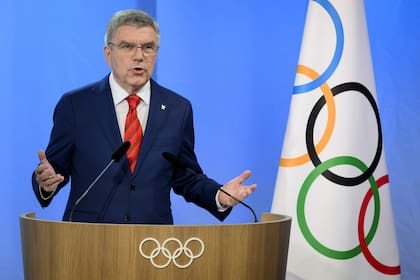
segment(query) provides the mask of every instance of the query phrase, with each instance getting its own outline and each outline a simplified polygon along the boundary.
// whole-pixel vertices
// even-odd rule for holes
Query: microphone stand
[[[254,223],[258,223],[258,220],[256,215],[253,209],[249,205],[242,201],[238,199],[223,189],[221,188],[219,188],[220,191],[224,193],[237,202],[241,204],[250,210],[253,215],[254,221]]]
[[[72,219],[73,213],[76,208],[82,199],[88,194],[91,189],[109,168],[114,162],[118,162],[127,151],[129,148],[131,144],[129,141],[126,141],[113,153],[111,159],[104,169],[101,172],[95,179],[88,187],[84,192],[76,201],[71,210],[69,217],[69,221],[72,222]]]
[[[165,159],[169,161],[173,166],[177,167],[186,171],[188,171],[196,176],[200,176],[195,171],[188,167],[188,165],[183,161],[176,156],[168,152],[163,152],[162,155]],[[233,195],[219,187],[219,190],[227,195],[234,200],[240,204],[241,204],[247,208],[252,212],[254,220],[254,223],[257,223],[258,221],[257,217],[254,211],[249,205],[233,196]]]

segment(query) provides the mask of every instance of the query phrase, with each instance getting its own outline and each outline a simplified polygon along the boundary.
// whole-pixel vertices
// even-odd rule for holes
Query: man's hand
[[[253,185],[246,186],[242,184],[245,180],[249,178],[251,174],[251,170],[245,170],[242,174],[235,178],[230,181],[223,186],[222,187],[223,190],[230,194],[237,199],[241,201],[250,195],[256,188],[256,184],[251,184]],[[234,206],[239,203],[226,194],[220,191],[218,199],[221,205],[230,206]]]
[[[39,149],[38,154],[38,155],[40,162],[38,166],[35,171],[36,179],[39,185],[44,191],[49,192],[54,192],[57,188],[60,183],[64,181],[64,177],[61,175],[56,173],[54,169],[47,159],[44,151],[40,150]]]

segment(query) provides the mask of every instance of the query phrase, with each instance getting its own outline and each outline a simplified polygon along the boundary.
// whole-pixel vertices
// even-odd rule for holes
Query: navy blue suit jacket
[[[183,195],[186,200],[206,209],[221,221],[231,212],[218,212],[214,197],[220,185],[203,174],[194,152],[194,135],[192,109],[189,101],[181,96],[159,85],[151,80],[151,97],[148,121],[135,171],[131,175],[126,155],[118,162],[113,164],[79,204],[73,214],[73,221],[117,223],[173,224],[170,197],[171,186],[175,193]],[[55,194],[70,180],[71,188],[63,219],[68,220],[72,208],[75,202],[111,159],[111,155],[122,143],[109,83],[108,76],[100,81],[64,94],[56,106],[53,119],[54,123],[46,153],[47,158],[57,172],[64,176],[65,180],[58,188]],[[197,174],[175,168],[162,156],[162,152],[169,152],[176,155],[188,164]],[[32,185],[39,202],[44,207],[48,206],[53,198],[44,201],[39,194],[39,187],[33,174]]]

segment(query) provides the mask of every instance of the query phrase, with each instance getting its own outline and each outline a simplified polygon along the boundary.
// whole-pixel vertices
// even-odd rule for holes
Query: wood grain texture
[[[242,224],[182,226],[162,225],[126,225],[60,222],[35,219],[34,212],[20,216],[21,235],[25,280],[67,280],[79,279],[83,280],[130,279],[166,279],[170,280],[189,279],[211,280],[264,279],[285,279],[291,220],[290,217],[273,214],[263,214],[261,223]],[[193,260],[188,268],[178,268],[172,260],[167,267],[159,269],[153,266],[150,260],[143,257],[139,251],[139,244],[147,237],[154,237],[161,245],[169,238],[177,238],[183,245],[191,236],[201,239],[205,246],[203,254],[198,258]],[[151,254],[157,245],[149,241],[144,243],[143,249],[146,254]],[[198,241],[192,241],[187,245],[194,255],[201,249]],[[170,254],[174,254],[179,245],[172,240],[165,246]],[[184,251],[175,261],[181,265],[188,263],[190,259]],[[162,253],[153,260],[159,265],[170,261]]]

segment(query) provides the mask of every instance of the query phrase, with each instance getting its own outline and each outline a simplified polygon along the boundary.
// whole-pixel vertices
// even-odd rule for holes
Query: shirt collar
[[[113,102],[114,102],[114,106],[116,106],[126,99],[125,98],[129,95],[115,80],[115,79],[112,72],[109,77],[109,82],[112,94]],[[151,88],[151,84],[149,79],[146,84],[136,93],[142,100],[146,105],[150,105]]]

